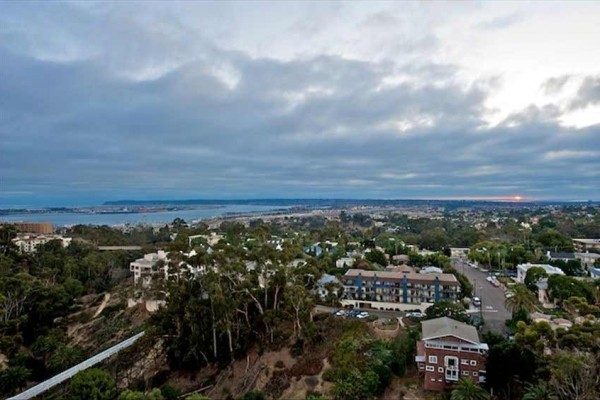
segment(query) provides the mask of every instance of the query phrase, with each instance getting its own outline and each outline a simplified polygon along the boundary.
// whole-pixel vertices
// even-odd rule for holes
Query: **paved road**
[[[94,356],[71,368],[31,388],[16,396],[12,397],[6,400],[23,400],[30,399],[69,379],[78,373],[94,365],[115,354],[121,350],[132,345],[136,341],[143,336],[145,332],[140,332],[134,336]]]
[[[483,331],[500,331],[506,333],[508,332],[505,323],[506,319],[511,319],[511,313],[505,309],[505,297],[503,289],[495,287],[485,279],[490,275],[486,272],[483,272],[478,269],[470,267],[466,262],[458,260],[454,260],[454,266],[457,270],[465,275],[474,286],[474,296],[481,297],[481,310],[485,323]]]

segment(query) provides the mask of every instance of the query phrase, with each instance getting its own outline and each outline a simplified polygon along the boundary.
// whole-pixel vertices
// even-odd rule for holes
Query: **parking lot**
[[[365,311],[371,316],[375,316],[381,318],[393,318],[406,316],[406,312],[394,311],[387,311],[371,309],[354,309],[360,311]],[[315,312],[328,313],[333,313],[333,311],[341,310],[338,308],[330,307],[326,306],[318,305],[315,308]]]
[[[353,310],[336,309],[332,311],[332,314],[341,317],[355,318],[362,319],[368,318],[370,315],[368,311],[354,310]]]

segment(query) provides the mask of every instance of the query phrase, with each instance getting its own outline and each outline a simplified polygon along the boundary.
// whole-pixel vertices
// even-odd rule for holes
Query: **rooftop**
[[[573,259],[575,258],[575,254],[574,253],[562,252],[548,252],[548,256],[552,259]]]
[[[600,239],[573,239],[573,241],[574,241],[586,244],[595,244],[600,245]]]
[[[327,274],[323,274],[323,275],[319,280],[317,283],[319,286],[323,286],[329,283],[334,282],[338,282],[337,278],[335,276]]]
[[[374,278],[376,277],[384,280],[393,281],[402,281],[405,276],[410,281],[433,282],[438,278],[440,282],[454,284],[458,285],[458,281],[454,275],[445,273],[439,274],[422,274],[411,272],[393,271],[373,271],[357,269],[349,269],[344,276],[346,278],[352,278],[357,277],[360,275],[364,278]]]
[[[591,258],[598,259],[600,258],[600,254],[594,253],[590,253],[586,252],[586,253],[577,252],[576,254],[575,252],[575,256],[581,258],[585,257],[586,258]]]
[[[475,344],[479,344],[480,341],[478,333],[475,327],[452,319],[447,317],[443,317],[421,322],[422,328],[422,339],[425,340],[434,339],[446,336],[454,336]]]
[[[533,267],[541,268],[545,270],[545,271],[548,275],[555,274],[564,275],[564,273],[560,268],[556,267],[546,264],[534,264],[528,263],[526,264],[521,264],[517,265],[517,269],[519,269],[525,272],[529,269]]]

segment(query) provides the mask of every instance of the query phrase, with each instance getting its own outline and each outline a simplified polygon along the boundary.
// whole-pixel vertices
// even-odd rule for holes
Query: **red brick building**
[[[475,327],[449,318],[445,317],[422,322],[422,338],[417,344],[417,354],[415,358],[419,372],[424,378],[424,390],[440,391],[461,379],[468,378],[478,382],[485,382],[486,362],[488,348],[487,344],[480,342],[478,333]]]

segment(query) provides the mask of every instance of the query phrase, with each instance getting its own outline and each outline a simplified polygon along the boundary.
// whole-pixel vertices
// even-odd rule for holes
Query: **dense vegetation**
[[[82,360],[86,354],[80,347],[69,345],[66,335],[66,327],[62,320],[65,316],[78,310],[78,299],[84,295],[109,290],[116,284],[128,276],[128,263],[140,252],[99,252],[85,242],[75,241],[64,249],[60,241],[51,241],[40,247],[35,254],[20,254],[10,241],[17,233],[9,226],[0,226],[0,331],[0,352],[8,358],[8,369],[0,373],[0,392],[13,393],[30,381],[42,380]]]
[[[385,256],[406,254],[412,267],[435,266],[458,277],[462,296],[471,297],[472,287],[468,280],[450,265],[449,246],[470,247],[469,258],[487,267],[509,270],[523,262],[545,262],[547,251],[572,251],[572,237],[600,237],[600,215],[595,207],[558,207],[541,209],[454,210],[432,218],[397,214],[377,215],[341,212],[337,221],[318,216],[305,218],[288,217],[267,223],[256,219],[245,225],[233,220],[223,222],[218,230],[222,241],[209,247],[205,238],[198,238],[190,243],[189,236],[210,233],[207,225],[190,227],[181,219],[161,228],[132,227],[122,230],[105,227],[74,226],[63,233],[76,238],[66,249],[57,240],[40,247],[35,254],[20,254],[10,243],[16,232],[9,226],[0,226],[0,351],[7,359],[7,368],[0,372],[0,393],[6,396],[75,364],[89,355],[88,349],[72,343],[66,332],[68,316],[80,311],[82,297],[116,290],[130,275],[127,264],[144,253],[162,248],[170,252],[169,280],[157,274],[143,296],[165,299],[167,304],[147,321],[147,337],[163,344],[170,370],[191,373],[209,366],[220,370],[254,349],[264,350],[290,345],[295,355],[327,353],[331,367],[324,376],[334,385],[331,393],[309,395],[316,399],[329,394],[339,399],[372,398],[382,393],[393,375],[402,376],[413,358],[415,334],[412,330],[390,341],[372,339],[361,322],[335,327],[336,318],[314,321],[315,285],[324,272],[340,276],[350,267],[380,270],[393,261]],[[562,398],[588,398],[594,386],[589,377],[598,371],[598,359],[590,356],[599,352],[597,324],[584,323],[567,330],[552,330],[543,324],[529,321],[528,312],[539,309],[535,294],[542,271],[531,269],[524,286],[514,286],[514,295],[506,303],[514,315],[509,324],[515,335],[515,341],[489,336],[490,356],[487,387],[506,399],[537,394]],[[553,262],[568,275],[548,277],[549,297],[571,315],[598,317],[598,282],[582,281],[583,267],[577,262]],[[174,393],[167,389],[148,392],[125,391],[119,395],[112,377],[94,369],[72,381],[63,394],[76,398],[168,399]],[[427,310],[427,319],[445,315],[468,321],[461,305],[440,302]],[[270,396],[281,391],[280,383],[304,369],[323,365],[305,356],[304,364],[286,372],[268,386]],[[99,252],[96,245],[141,245],[144,250]],[[337,269],[335,262],[351,252],[354,264]],[[205,269],[203,274],[190,276],[182,261]],[[306,255],[307,249],[318,243],[324,252],[318,257]],[[559,386],[572,379],[582,379],[570,393]],[[440,252],[421,256],[410,247],[414,245]],[[476,390],[461,382],[460,387],[464,395]],[[265,394],[250,391],[245,398],[260,398]],[[336,305],[339,295],[332,295],[325,302]],[[198,254],[188,259],[182,253],[193,249]],[[300,258],[304,261],[291,269],[289,265]]]

